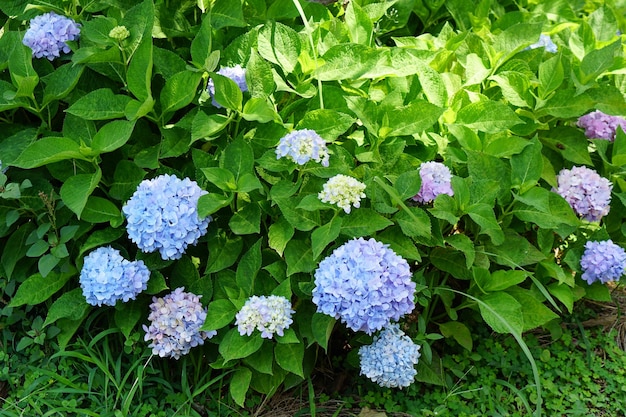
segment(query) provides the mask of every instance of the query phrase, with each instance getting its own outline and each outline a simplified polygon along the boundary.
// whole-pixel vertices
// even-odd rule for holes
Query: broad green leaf
[[[421,177],[418,170],[411,170],[402,173],[394,182],[394,187],[397,192],[401,200],[406,200],[418,194],[421,187]]]
[[[229,144],[223,152],[221,162],[221,166],[231,171],[234,175],[236,181],[238,181],[241,176],[249,173],[254,175],[254,154],[251,146],[244,138],[238,138]]]
[[[523,193],[536,185],[540,178],[543,170],[542,147],[536,136],[531,142],[530,146],[525,147],[523,151],[519,154],[512,156],[510,161],[512,169],[511,174],[511,183],[513,187],[518,189]]]
[[[311,234],[311,245],[313,253],[313,258],[317,259],[324,249],[339,236],[341,229],[342,221],[342,217],[334,217],[331,221],[315,229]]]
[[[547,98],[547,96],[558,88],[563,83],[565,74],[564,73],[564,68],[562,62],[562,58],[561,54],[559,54],[543,62],[539,66],[539,83],[538,92],[540,98]]]
[[[147,173],[133,162],[128,160],[121,160],[116,164],[114,175],[114,181],[110,188],[110,196],[115,199],[122,201],[127,201],[132,195],[136,191],[137,187],[145,177]]]
[[[242,117],[248,121],[257,121],[261,123],[265,123],[276,120],[277,121],[281,121],[280,117],[274,108],[265,98],[253,97],[247,101],[243,108]]]
[[[421,261],[421,257],[413,240],[402,233],[398,233],[397,228],[387,228],[386,230],[376,235],[376,239],[383,243],[388,244],[390,248],[400,256],[408,260]]]
[[[345,20],[351,42],[355,44],[361,44],[371,46],[373,38],[374,28],[372,21],[364,10],[357,4],[350,2],[345,10]]]
[[[535,115],[540,118],[548,115],[554,117],[566,119],[571,118],[578,117],[589,111],[590,108],[593,108],[595,103],[593,99],[586,93],[578,94],[574,88],[570,88],[566,89],[562,88],[556,90],[554,95],[541,107],[535,110]]]
[[[215,73],[210,73],[211,80],[213,81],[215,94],[214,95],[215,101],[223,107],[234,110],[242,111],[243,94],[237,83],[228,77]]]
[[[125,144],[129,139],[133,131],[135,125],[134,121],[117,120],[108,123],[101,128],[92,139],[91,148],[98,153],[103,153],[110,152],[119,148]]]
[[[505,30],[495,36],[494,43],[494,49],[498,52],[501,57],[499,61],[501,63],[507,60],[525,47],[534,43],[539,39],[542,28],[542,23],[518,23],[509,27]]]
[[[294,228],[301,231],[309,231],[320,225],[320,216],[318,211],[314,211],[312,212],[296,208],[298,205],[301,199],[295,198],[273,198],[286,221]],[[353,216],[358,210],[352,213]]]
[[[225,27],[245,27],[246,25],[244,18],[241,0],[215,0],[211,8],[210,14],[211,24],[211,28],[214,30],[218,30]]]
[[[441,248],[437,247],[430,252],[429,259],[436,268],[442,271],[450,273],[453,276],[459,279],[467,280],[471,279],[471,274],[466,265],[466,260],[464,255],[462,252],[448,248]]]
[[[162,114],[166,115],[182,108],[190,104],[196,95],[197,89],[203,74],[199,72],[183,71],[176,74],[167,80],[161,92],[160,99],[162,110]]]
[[[384,127],[380,129],[380,136],[393,136],[416,135],[431,127],[436,122],[443,112],[443,109],[425,101],[419,100],[414,100],[409,105],[396,108],[387,113],[389,124],[385,135],[381,134]]]
[[[281,257],[287,244],[293,236],[295,232],[294,227],[285,219],[281,217],[279,220],[271,224],[268,231],[269,247],[275,250]]]
[[[300,240],[294,240],[289,241],[286,246],[284,253],[284,257],[287,264],[287,276],[290,276],[296,273],[301,272],[310,273],[316,266],[313,256],[311,245],[307,242]]]
[[[241,407],[243,407],[245,402],[246,397],[252,378],[252,371],[245,367],[238,367],[234,374],[232,376],[229,385],[229,392],[231,396],[235,403]]]
[[[585,55],[580,65],[580,69],[581,77],[580,81],[584,84],[586,84],[593,81],[613,65],[615,59],[618,52],[622,50],[621,40],[618,39],[611,44],[600,49],[595,49]]]
[[[247,296],[251,296],[254,292],[255,280],[258,273],[261,268],[262,262],[261,248],[262,238],[255,242],[250,248],[241,258],[238,264],[236,274],[236,282],[239,287]]]
[[[377,213],[373,210],[366,208],[362,208],[355,210],[349,215],[344,217],[341,226],[341,234],[350,237],[355,237],[368,236],[393,224],[393,222]]]
[[[232,172],[224,168],[214,167],[210,167],[206,168],[202,168],[201,170],[209,182],[213,184],[219,188],[224,191],[234,191],[236,188],[236,181],[234,176]]]
[[[269,22],[264,25],[259,32],[258,37],[258,52],[262,57],[271,62],[278,65],[287,73],[293,72],[297,64],[301,49],[301,41],[298,33],[289,27],[281,23],[275,22]]]
[[[137,4],[125,13],[120,25],[126,26],[130,32],[130,37],[125,41],[124,46],[127,57],[132,58],[145,39],[150,39],[153,31],[153,26],[155,15],[154,0],[145,0]]]
[[[349,115],[332,109],[316,109],[306,113],[298,123],[297,128],[300,129],[311,129],[328,141],[335,141],[339,136],[343,134],[352,126],[355,121],[355,119]]]
[[[490,292],[500,291],[521,283],[526,280],[528,276],[527,272],[519,270],[497,270],[490,274],[488,270],[484,270],[480,268],[476,268],[474,271],[474,278],[477,284],[483,291]],[[481,274],[477,272],[481,270]]]
[[[487,305],[490,309],[486,308],[481,302],[479,306],[481,314],[486,323],[495,331],[499,333],[509,333],[509,330],[503,322],[504,321],[507,323],[519,334],[524,330],[524,325],[523,306],[512,296],[503,292],[493,292],[479,297],[480,301]]]
[[[492,206],[484,203],[477,203],[479,204],[474,204],[467,209],[468,214],[472,220],[480,226],[481,232],[490,236],[495,246],[503,243],[505,238],[504,234],[495,216]]]
[[[258,333],[250,336],[241,336],[236,328],[231,328],[219,344],[219,352],[226,362],[231,360],[244,358],[249,356],[261,348],[263,340]]]
[[[590,300],[602,302],[612,302],[612,298],[610,290],[608,286],[600,282],[595,282],[591,285],[585,285],[585,298]]]
[[[420,86],[429,102],[441,108],[445,107],[448,102],[448,94],[441,74],[425,63],[420,63],[415,66]]]
[[[274,350],[276,363],[285,370],[304,378],[303,364],[304,358],[304,345],[301,343],[293,343],[289,344],[276,344]]]
[[[570,314],[572,313],[574,306],[574,296],[572,288],[568,286],[557,283],[554,283],[548,286],[549,293],[564,304]]]
[[[143,307],[138,302],[128,302],[126,303],[117,303],[115,307],[114,319],[115,325],[119,328],[127,340],[135,328],[144,315]]]
[[[164,291],[170,289],[166,282],[165,277],[158,271],[152,271],[149,279],[147,288],[145,291],[146,294],[152,295],[156,295]]]
[[[38,273],[31,276],[19,286],[18,290],[9,303],[9,307],[17,307],[23,305],[36,305],[45,301],[61,289],[70,278],[77,273],[72,267],[71,271],[63,273],[51,272],[45,277]]]
[[[233,322],[238,311],[238,309],[234,306],[232,302],[226,299],[219,299],[209,303],[205,322],[204,323],[200,330],[205,331],[218,330]]]
[[[110,88],[102,88],[90,92],[73,103],[66,111],[69,113],[87,120],[105,120],[125,117],[125,110],[126,106],[132,98],[126,95],[114,94]]]
[[[533,246],[528,240],[512,231],[508,229],[506,235],[503,234],[503,243],[498,245],[489,243],[485,245],[486,252],[489,253],[498,264],[507,266],[512,268],[516,268],[528,265],[532,265],[545,259],[545,255]]]
[[[61,198],[68,208],[74,212],[79,219],[89,197],[98,185],[102,176],[102,171],[98,168],[96,172],[92,174],[79,174],[71,177],[66,180],[61,187],[60,192]]]
[[[42,79],[45,85],[44,92],[44,96],[42,105],[44,106],[55,100],[59,100],[65,98],[74,88],[78,82],[82,74],[85,67],[82,65],[74,65],[71,63],[62,65],[49,75]]]
[[[122,228],[115,229],[113,228],[106,228],[90,232],[87,238],[80,248],[79,252],[78,257],[80,257],[86,252],[90,250],[98,247],[103,246],[115,241],[127,232]]]
[[[312,317],[311,325],[313,337],[314,337],[316,342],[326,351],[328,350],[328,344],[333,329],[336,322],[336,319],[332,317],[325,314],[319,313],[314,313]]]
[[[8,65],[11,78],[12,81],[17,90],[14,96],[9,99],[13,99],[21,97],[32,97],[35,88],[39,82],[39,76],[35,71],[32,64],[32,50],[20,41],[17,41],[11,53],[10,53]]]
[[[246,78],[248,89],[252,97],[265,98],[269,97],[277,87],[271,72],[272,66],[257,53],[252,53],[246,67]]]
[[[400,210],[392,219],[397,222],[404,234],[410,237],[431,237],[431,226],[430,219],[424,210],[419,207],[407,207],[407,209]]]
[[[237,235],[242,235],[260,233],[261,227],[261,209],[257,203],[253,202],[253,203],[248,204],[233,214],[228,224],[232,232]]]
[[[261,373],[271,375],[273,374],[274,358],[274,352],[273,345],[269,344],[264,344],[261,349],[260,349],[249,356],[243,359],[243,362],[248,365],[255,370]]]
[[[216,212],[220,209],[229,205],[233,200],[233,195],[226,196],[219,194],[213,193],[209,193],[199,197],[198,202],[198,216],[203,218]]]
[[[153,65],[153,46],[151,34],[154,22],[154,7],[152,1],[145,1],[143,7],[142,17],[146,20],[142,20],[143,28],[132,27],[131,30],[142,30],[143,32],[136,49],[133,54],[126,74],[128,89],[140,102],[144,102],[152,96],[151,91],[151,84]],[[131,37],[131,42],[133,41],[133,37]]]
[[[470,331],[465,324],[455,321],[439,324],[439,328],[442,334],[447,338],[452,337],[463,347],[471,353],[473,347],[473,343]]]
[[[542,228],[554,229],[558,228],[562,225],[566,225],[574,227],[581,223],[575,215],[571,207],[560,195],[540,187],[535,187],[520,195],[515,195],[515,199],[524,204],[514,204],[512,213],[522,221],[535,223]]]
[[[532,294],[530,290],[523,289],[518,287],[514,287],[507,290],[507,293],[515,298],[520,305],[523,306],[522,310],[524,327],[523,325],[523,331],[528,331],[538,327],[544,325],[550,321],[559,317],[558,315],[546,306]]]
[[[454,248],[462,252],[466,259],[466,265],[469,270],[474,263],[475,257],[475,252],[474,243],[466,235],[462,234],[454,234],[449,236],[445,237],[445,242]]]
[[[230,238],[222,235],[209,237],[208,247],[209,245],[209,258],[205,272],[205,274],[213,273],[222,270],[231,266],[236,262],[243,248],[243,240],[239,237]]]
[[[200,139],[210,140],[215,139],[217,134],[223,130],[231,121],[231,118],[221,114],[215,114],[207,115],[201,108],[196,114],[192,122],[191,135],[191,140],[194,141]]]
[[[123,218],[120,210],[114,203],[107,199],[95,196],[89,196],[85,205],[81,213],[81,219],[87,222],[94,223],[99,223],[110,222],[113,227],[117,227],[123,223]]]
[[[27,238],[35,228],[33,224],[29,222],[19,228],[9,236],[0,258],[6,276],[10,279],[18,262],[24,257],[27,251],[26,242]]]
[[[212,50],[212,29],[211,14],[204,14],[202,18],[202,22],[198,31],[191,44],[190,50],[192,61],[198,68],[202,68],[206,71],[213,71],[215,68],[206,68],[205,64],[206,64]]]
[[[323,81],[351,79],[359,79],[379,64],[381,56],[377,50],[364,45],[349,43],[335,45],[328,49],[322,57],[325,63],[314,72],[314,76]]]
[[[60,161],[70,159],[75,159],[88,160],[81,151],[80,145],[74,141],[70,139],[62,137],[44,137],[30,144],[15,160],[11,165],[21,168],[27,169],[34,168]]]
[[[506,101],[517,107],[525,107],[530,108],[534,107],[534,100],[532,96],[529,92],[530,88],[530,83],[527,75],[519,72],[511,71],[505,71],[492,76],[488,79],[495,81],[502,91],[502,94]]]
[[[466,126],[471,129],[475,129],[489,133],[496,133],[504,131],[522,122],[516,115],[510,107],[503,103],[498,101],[479,101],[468,105],[462,108],[458,113],[455,123]]]

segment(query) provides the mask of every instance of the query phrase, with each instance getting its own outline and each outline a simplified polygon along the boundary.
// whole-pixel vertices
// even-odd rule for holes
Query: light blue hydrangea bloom
[[[557,51],[557,46],[552,40],[550,36],[546,34],[541,34],[539,40],[535,43],[529,46],[527,49],[534,49],[542,47],[544,47],[546,51],[552,53],[556,53]]]
[[[420,357],[420,346],[416,344],[402,332],[397,324],[391,324],[376,337],[372,345],[362,346],[359,350],[361,373],[382,387],[397,388],[407,387],[412,384],[417,373],[415,367]]]
[[[312,159],[325,167],[329,167],[329,153],[324,139],[313,130],[309,129],[302,129],[293,131],[281,138],[276,150],[277,159],[285,157],[299,165],[303,165]]]
[[[609,115],[597,110],[580,117],[577,122],[577,126],[585,129],[585,134],[588,139],[602,139],[611,141],[615,140],[616,133],[618,126],[621,126],[622,130],[626,132],[626,120],[622,117]]]
[[[558,187],[554,190],[566,200],[577,214],[587,221],[599,221],[605,215],[609,213],[610,207],[612,184],[608,179],[602,177],[595,171],[584,166],[577,167],[575,165],[571,170],[567,169],[562,169],[557,176],[557,183]]]
[[[197,183],[187,178],[181,180],[173,175],[162,175],[153,179],[142,181],[128,202],[123,206],[122,210],[127,219],[127,230],[129,238],[144,252],[153,252],[158,250],[164,260],[173,259],[179,259],[185,251],[188,245],[195,245],[200,237],[206,233],[211,217],[198,218],[197,206],[199,197],[208,193],[199,187]]]
[[[85,259],[79,278],[80,284],[87,303],[98,306],[105,305],[113,306],[119,300],[126,302],[132,299],[134,300],[139,293],[145,290],[151,273],[142,261],[135,261],[131,262],[123,258],[119,251],[110,247],[100,247],[89,254]]]
[[[227,77],[234,81],[242,92],[248,91],[248,89],[245,76],[246,76],[246,69],[243,68],[238,64],[233,67],[223,67],[215,73]],[[214,100],[215,93],[215,87],[213,79],[209,79],[207,85],[207,89],[212,99],[212,103],[215,107],[219,108],[223,107],[218,103]]]
[[[613,281],[617,281],[624,275],[626,268],[626,251],[621,247],[613,243],[611,239],[604,241],[588,241],[585,245],[585,250],[581,259],[580,264],[583,271],[582,278],[591,284],[597,281],[604,283]]]
[[[414,309],[414,295],[416,287],[408,263],[387,246],[373,239],[358,238],[351,240],[334,250],[332,254],[321,261],[315,273],[315,287],[313,291],[313,303],[317,305],[317,311],[341,320],[353,331],[363,331],[370,334],[397,320]]]
[[[342,174],[338,174],[328,180],[323,186],[323,190],[318,194],[318,198],[323,202],[335,204],[349,214],[351,211],[351,207],[359,208],[361,198],[366,198],[364,191],[367,186],[354,178]]]
[[[53,12],[49,12],[42,15],[37,16],[30,21],[30,25],[23,38],[23,44],[31,48],[33,57],[39,58],[45,57],[51,61],[60,56],[61,52],[68,54],[71,50],[66,42],[75,40],[79,36],[80,30],[80,26],[71,19],[64,16],[60,16]]]
[[[217,335],[217,331],[199,331],[206,319],[207,311],[200,302],[200,296],[185,291],[182,286],[171,293],[163,297],[153,297],[153,302],[150,306],[151,311],[148,317],[150,326],[143,325],[143,329],[146,333],[143,340],[150,341],[149,346],[154,354],[163,357],[169,357],[177,359],[188,353],[192,347],[203,345],[205,340]]]
[[[421,180],[420,192],[411,199],[420,203],[431,203],[439,194],[446,194],[450,196],[454,195],[451,185],[451,181],[452,175],[448,167],[439,162],[430,161],[421,164],[419,168],[419,172]]]
[[[247,300],[242,308],[236,315],[236,324],[241,335],[245,334],[249,336],[257,329],[261,332],[261,337],[264,338],[272,339],[274,334],[284,336],[284,330],[288,328],[293,322],[291,317],[294,311],[289,300],[281,296],[271,295],[269,296],[252,296]]]

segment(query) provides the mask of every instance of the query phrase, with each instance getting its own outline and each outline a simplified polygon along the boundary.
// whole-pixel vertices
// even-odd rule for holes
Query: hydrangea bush
[[[347,368],[384,386],[403,387],[413,382],[448,385],[455,371],[439,366],[450,342],[472,350],[472,329],[481,326],[516,335],[541,326],[551,327],[582,298],[610,300],[607,282],[619,282],[624,274],[623,249],[626,245],[626,163],[624,45],[623,6],[570,2],[517,2],[353,0],[348,2],[288,0],[116,1],[51,0],[46,2],[0,2],[0,158],[3,167],[0,176],[0,288],[2,296],[0,327],[14,331],[20,316],[41,315],[63,349],[91,325],[102,331],[118,327],[131,345],[151,351],[175,370],[201,363],[215,372],[235,404],[243,407],[251,394],[271,395],[308,379],[319,361],[345,355]]]

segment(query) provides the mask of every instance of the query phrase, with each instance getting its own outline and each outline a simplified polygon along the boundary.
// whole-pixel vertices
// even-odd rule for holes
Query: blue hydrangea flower
[[[200,330],[206,319],[207,311],[200,302],[200,296],[187,292],[182,287],[161,298],[153,297],[153,302],[150,306],[151,311],[148,317],[150,326],[143,325],[145,333],[144,341],[150,341],[149,346],[152,350],[153,354],[178,359],[189,352],[192,347],[203,345],[205,340],[217,335],[216,331],[205,332]]]
[[[416,344],[402,332],[397,324],[391,324],[376,337],[371,345],[359,348],[360,365],[361,369],[360,375],[364,375],[382,387],[395,388],[407,387],[412,384],[417,373],[415,367],[420,357],[420,346]]]
[[[611,239],[604,241],[588,241],[585,245],[585,250],[581,259],[580,264],[583,271],[582,278],[591,284],[597,281],[604,283],[613,281],[617,281],[624,275],[626,268],[626,251],[621,247],[613,243]]]
[[[134,300],[139,293],[145,290],[151,273],[142,261],[135,261],[131,262],[123,258],[119,251],[110,247],[100,247],[89,254],[85,259],[79,278],[80,284],[87,303],[98,306],[105,305],[113,306],[119,300],[126,302],[132,299]]]
[[[71,19],[64,16],[60,16],[52,12],[41,15],[37,16],[30,21],[30,25],[23,38],[23,44],[31,48],[33,57],[39,58],[45,57],[51,61],[60,56],[60,52],[69,53],[71,50],[66,42],[75,40],[79,36],[80,30],[80,26]]]
[[[318,198],[323,202],[335,204],[349,214],[351,211],[351,207],[360,208],[360,199],[366,197],[364,191],[367,186],[354,178],[342,174],[338,174],[328,180],[323,186],[323,190],[318,194]]]
[[[195,245],[200,237],[206,233],[211,218],[207,217],[202,219],[198,218],[197,205],[199,197],[208,193],[199,187],[197,183],[187,178],[181,180],[173,175],[162,175],[153,179],[142,181],[135,192],[122,209],[128,223],[127,230],[129,238],[144,252],[153,252],[158,250],[164,260],[173,259],[179,259],[189,245]]]
[[[284,157],[288,158],[298,165],[303,165],[312,159],[325,167],[329,167],[329,155],[325,140],[313,130],[309,129],[302,129],[293,131],[281,138],[276,150],[277,159]]]
[[[539,40],[535,43],[529,46],[527,49],[534,49],[542,47],[544,47],[546,51],[552,53],[556,53],[557,51],[557,46],[552,40],[550,36],[545,34],[541,34]]]
[[[249,336],[257,329],[261,332],[261,337],[264,338],[272,339],[274,334],[284,336],[284,330],[288,328],[293,322],[291,317],[294,311],[289,300],[281,296],[271,295],[269,296],[252,296],[247,300],[242,308],[236,315],[236,324],[241,335],[245,334]]]
[[[248,91],[248,89],[245,76],[246,76],[246,69],[243,68],[238,64],[233,67],[223,67],[215,73],[227,77],[234,81],[242,92]],[[213,79],[209,79],[207,85],[207,89],[212,99],[212,103],[215,107],[219,108],[223,107],[218,103],[214,100],[215,93],[215,87]]]
[[[452,196],[454,193],[451,186],[451,181],[452,175],[448,167],[439,162],[430,161],[421,164],[419,168],[419,172],[421,180],[420,192],[411,199],[420,203],[431,203],[439,194],[445,194]]]
[[[577,122],[577,126],[585,129],[585,135],[590,139],[602,139],[611,141],[615,140],[616,131],[618,126],[621,126],[622,130],[626,132],[626,120],[622,117],[609,115],[597,110],[580,117]]]
[[[408,263],[387,246],[373,239],[358,238],[351,240],[334,250],[332,254],[321,261],[315,273],[315,287],[313,291],[313,303],[317,305],[318,312],[340,319],[353,331],[363,331],[370,334],[388,325],[392,320],[396,321],[402,316],[412,311],[415,307],[413,299],[416,287]]]
[[[575,167],[570,170],[566,169],[562,169],[557,177],[557,183],[558,187],[555,191],[567,201],[576,213],[584,219],[590,221],[599,221],[604,215],[608,214],[610,207],[612,184],[608,179],[602,177],[595,171],[584,166]]]

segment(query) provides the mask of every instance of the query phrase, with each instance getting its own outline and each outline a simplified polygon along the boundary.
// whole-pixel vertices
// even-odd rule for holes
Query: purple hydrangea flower
[[[421,186],[418,194],[411,198],[418,203],[431,203],[439,194],[445,194],[452,196],[454,193],[451,187],[451,181],[452,175],[448,167],[439,162],[430,161],[420,164],[419,171],[421,179]]]
[[[392,319],[396,321],[403,315],[411,312],[415,307],[413,299],[416,287],[408,263],[385,245],[373,239],[366,240],[360,238],[351,240],[334,250],[332,254],[320,262],[315,274],[315,287],[313,291],[313,301],[317,306],[317,311],[341,320],[353,331],[363,331],[370,334],[388,325]]]
[[[591,284],[597,281],[604,283],[612,281],[618,281],[624,273],[626,269],[626,251],[621,247],[613,243],[611,239],[604,241],[588,241],[585,245],[585,250],[581,259],[580,264],[583,271],[582,278]]]
[[[570,170],[566,169],[562,169],[557,177],[557,189],[553,189],[567,201],[576,213],[584,219],[590,221],[599,221],[604,215],[608,214],[610,207],[612,184],[608,179],[602,177],[595,171],[584,166],[575,167]]]
[[[248,91],[248,89],[245,76],[246,76],[246,69],[243,68],[238,64],[233,67],[223,67],[215,73],[227,77],[234,81],[242,92]],[[214,81],[211,79],[209,79],[207,85],[207,89],[212,99],[212,103],[215,107],[219,108],[223,107],[214,99],[215,94],[215,90]]]
[[[286,157],[299,165],[303,165],[312,159],[325,167],[329,167],[329,155],[325,140],[313,130],[309,129],[302,129],[293,131],[281,138],[276,150],[277,159]]]
[[[23,44],[31,48],[33,57],[39,58],[44,57],[51,61],[60,56],[60,52],[69,53],[71,50],[66,42],[75,40],[78,36],[80,32],[80,25],[76,23],[71,19],[64,16],[60,16],[53,12],[49,12],[42,15],[37,16],[30,21],[30,25],[23,38]]]
[[[361,198],[366,198],[364,191],[367,186],[354,178],[342,174],[338,174],[329,179],[323,186],[323,190],[318,194],[318,198],[323,202],[335,204],[349,214],[351,211],[351,207],[359,208]]]
[[[149,347],[152,348],[153,354],[178,359],[189,352],[191,348],[204,344],[205,339],[209,339],[216,335],[216,331],[200,331],[206,319],[207,311],[200,302],[200,296],[187,292],[182,287],[161,298],[153,297],[153,302],[150,306],[151,311],[148,317],[151,326],[142,325],[145,333],[144,341],[150,341]]]
[[[82,290],[87,302],[92,305],[106,305],[113,306],[119,300],[126,302],[132,299],[134,300],[139,293],[145,290],[151,273],[142,261],[135,261],[131,262],[123,258],[119,251],[110,247],[100,247],[89,254],[84,260],[79,279]]]
[[[144,252],[153,252],[158,250],[163,260],[174,259],[179,259],[189,245],[195,245],[200,237],[206,233],[211,217],[198,218],[197,206],[199,197],[208,193],[199,187],[197,183],[187,178],[181,180],[173,175],[162,175],[150,180],[145,180],[140,183],[136,191],[122,209],[128,221],[127,230],[130,239]]]
[[[608,115],[598,110],[592,112],[580,117],[577,122],[577,126],[585,129],[585,135],[590,139],[603,139],[611,141],[614,141],[616,135],[617,127],[621,126],[622,130],[626,132],[626,120],[622,117]]]
[[[557,51],[557,46],[552,40],[550,36],[545,34],[541,34],[539,40],[535,43],[529,46],[527,49],[534,49],[542,47],[544,47],[547,52],[556,53]]]
[[[417,373],[415,367],[420,357],[420,346],[416,344],[402,332],[397,324],[391,324],[376,337],[372,345],[360,347],[359,352],[361,370],[360,374],[364,375],[382,387],[396,388],[408,387],[412,384]]]
[[[274,334],[284,336],[284,330],[288,328],[293,322],[291,315],[295,313],[289,300],[281,296],[272,295],[268,296],[252,296],[247,300],[242,308],[236,315],[236,322],[240,335],[251,335],[256,328],[261,332],[261,337],[264,338],[272,339]]]

